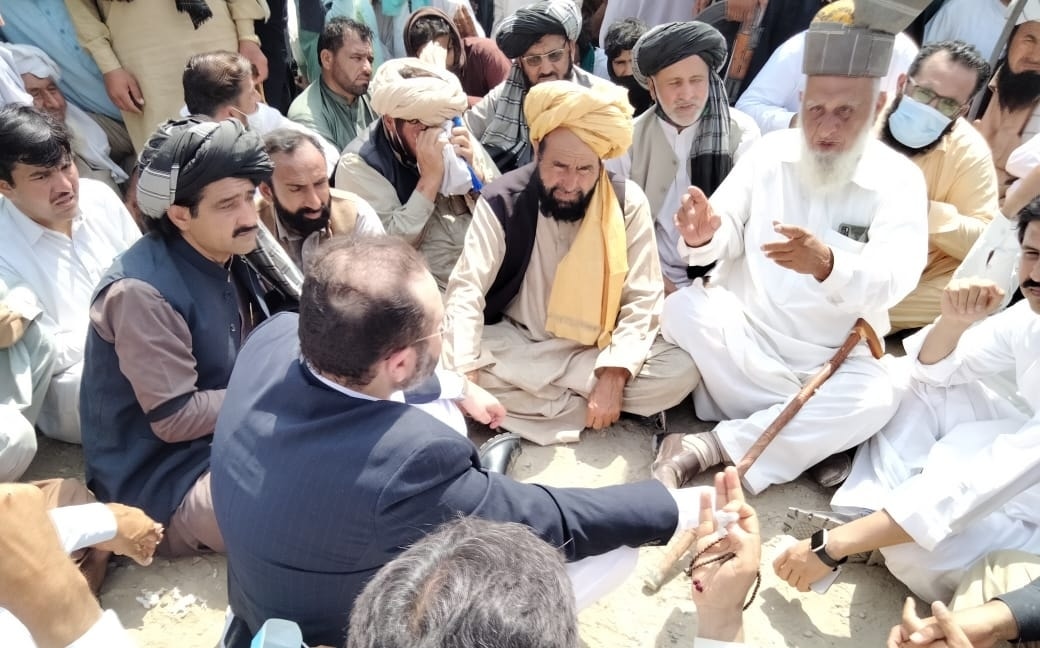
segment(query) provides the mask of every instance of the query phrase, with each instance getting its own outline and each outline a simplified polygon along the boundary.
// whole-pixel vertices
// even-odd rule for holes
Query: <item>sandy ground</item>
[[[803,478],[794,483],[772,488],[751,501],[761,516],[764,545],[761,592],[745,616],[748,646],[842,647],[882,646],[889,629],[898,619],[907,590],[881,566],[849,565],[826,595],[802,594],[776,579],[770,566],[781,538],[787,507],[825,508],[830,495]],[[121,560],[113,563],[101,596],[103,606],[114,609],[142,647],[167,648],[213,648],[220,635],[227,601],[225,561],[219,555],[172,561],[160,560],[146,569]],[[696,630],[696,613],[689,597],[689,579],[680,574],[653,596],[642,591],[642,572],[657,563],[664,548],[642,548],[638,570],[623,586],[579,616],[584,647],[664,647],[692,645]],[[578,445],[545,448],[526,445],[512,472],[520,479],[559,486],[599,486],[635,481],[648,476],[650,430],[633,421],[623,420],[603,433],[587,433]],[[41,450],[25,478],[82,477],[82,453],[78,447],[41,439]],[[670,428],[676,432],[696,424],[691,416],[670,416]]]

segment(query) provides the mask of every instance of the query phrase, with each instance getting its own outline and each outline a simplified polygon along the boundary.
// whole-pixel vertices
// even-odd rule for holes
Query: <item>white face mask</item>
[[[905,146],[915,149],[920,149],[936,141],[953,120],[929,105],[920,103],[905,95],[901,98],[898,108],[888,117],[888,126],[894,138]]]

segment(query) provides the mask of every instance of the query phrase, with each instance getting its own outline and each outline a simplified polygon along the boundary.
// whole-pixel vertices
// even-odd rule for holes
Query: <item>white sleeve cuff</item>
[[[67,553],[112,539],[117,534],[117,526],[115,516],[105,504],[97,502],[90,504],[52,508],[48,513]]]
[[[130,638],[114,611],[106,610],[95,624],[83,635],[75,641],[69,644],[67,648],[136,648],[136,644]]]

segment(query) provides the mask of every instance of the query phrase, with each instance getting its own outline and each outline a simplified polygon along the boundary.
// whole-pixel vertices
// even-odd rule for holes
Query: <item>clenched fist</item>
[[[1003,301],[1004,291],[992,281],[975,278],[953,279],[943,291],[941,302],[941,315],[943,319],[953,322],[970,325],[987,317],[998,309]]]

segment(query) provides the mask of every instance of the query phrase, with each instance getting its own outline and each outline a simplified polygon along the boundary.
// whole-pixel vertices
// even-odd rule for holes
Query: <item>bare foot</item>
[[[116,503],[105,504],[115,516],[117,527],[116,536],[112,539],[96,545],[97,548],[130,557],[139,564],[147,566],[151,563],[157,546],[163,537],[163,529],[162,525],[154,521],[140,509]]]

